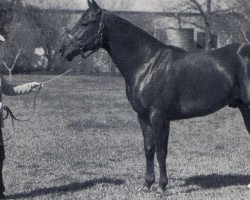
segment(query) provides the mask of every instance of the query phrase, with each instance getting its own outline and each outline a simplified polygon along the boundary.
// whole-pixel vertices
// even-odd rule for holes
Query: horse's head
[[[103,11],[94,0],[90,1],[91,0],[88,0],[88,4],[89,8],[85,11],[80,19],[73,28],[66,36],[62,45],[60,51],[61,56],[65,57],[68,61],[72,61],[74,57],[75,57],[80,54],[84,57],[87,57],[83,54],[88,51],[93,52],[100,48],[102,44],[103,36],[104,23],[103,22]]]

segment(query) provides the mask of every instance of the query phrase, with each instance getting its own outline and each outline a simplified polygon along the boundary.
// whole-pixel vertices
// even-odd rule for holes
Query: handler
[[[23,84],[24,85],[12,85],[7,82],[0,74],[0,119],[1,117],[0,124],[0,199],[5,199],[5,195],[4,194],[5,188],[4,186],[2,173],[4,160],[5,160],[5,152],[3,138],[2,132],[3,122],[3,110],[2,97],[2,93],[6,94],[4,95],[12,96],[26,94],[30,93],[34,91],[40,90],[43,84],[35,82]],[[4,41],[5,41],[4,37],[0,35],[0,43]]]

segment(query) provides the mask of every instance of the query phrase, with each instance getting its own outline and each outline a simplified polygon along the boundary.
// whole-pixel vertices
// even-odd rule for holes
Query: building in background
[[[61,42],[65,29],[71,29],[81,16],[83,12],[82,10],[63,10],[41,9],[29,6],[24,8],[21,16],[19,15],[12,23],[10,36],[14,39],[17,37],[18,44],[23,50],[21,59],[22,63],[18,62],[19,68],[14,72],[23,71],[22,69],[27,69],[27,72],[31,70],[44,70],[44,66],[38,67],[37,63],[40,63],[38,56],[34,54],[36,48],[43,47],[45,53],[43,56],[49,61],[45,63],[48,67],[51,61],[51,65],[47,71],[55,71],[60,72],[69,67],[67,63],[63,64],[57,61],[57,52]],[[124,18],[148,32],[150,34],[166,44],[180,47],[188,51],[195,51],[204,49],[205,41],[204,32],[203,32],[191,23],[180,26],[176,17],[176,13],[156,12],[119,11],[113,11],[113,13]],[[105,51],[100,51],[84,61],[80,56],[76,59],[70,65],[76,73],[110,73],[116,73],[114,65]],[[218,26],[218,35],[214,35],[213,40],[213,48],[220,47],[228,43],[227,36],[220,31]],[[200,20],[200,15],[197,13],[182,13],[181,16],[191,22],[196,22]],[[224,22],[222,26],[228,26]]]

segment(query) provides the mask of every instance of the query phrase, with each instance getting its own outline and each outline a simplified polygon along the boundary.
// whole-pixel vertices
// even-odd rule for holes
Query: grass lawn
[[[30,122],[16,123],[14,133],[9,120],[5,122],[4,137],[10,139],[6,141],[6,159],[4,171],[4,177],[6,188],[6,194],[9,199],[70,200],[95,200],[140,199],[145,200],[149,199],[188,200],[250,200],[250,190],[246,187],[250,180],[250,137],[245,128],[240,113],[237,109],[226,108],[212,115],[206,117],[172,122],[169,146],[169,155],[167,159],[169,180],[168,190],[165,196],[159,197],[154,193],[156,183],[151,193],[140,192],[144,181],[145,164],[142,135],[134,112],[131,108],[125,96],[124,83],[123,79],[118,77],[68,76],[44,86],[38,97],[36,113]],[[33,95],[15,97],[4,97],[4,102],[11,107],[18,117],[26,117],[30,114]],[[31,81],[44,81],[53,77],[49,76],[33,76],[13,76],[15,82],[20,83]],[[157,181],[158,179],[158,165],[157,168]]]

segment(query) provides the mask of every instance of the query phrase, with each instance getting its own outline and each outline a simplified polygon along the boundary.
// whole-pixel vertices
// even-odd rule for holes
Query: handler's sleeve
[[[5,95],[12,96],[26,94],[30,93],[34,91],[35,91],[41,87],[42,87],[42,84],[36,82],[28,83],[20,85],[15,85],[8,83],[3,77],[2,80],[2,91]]]

